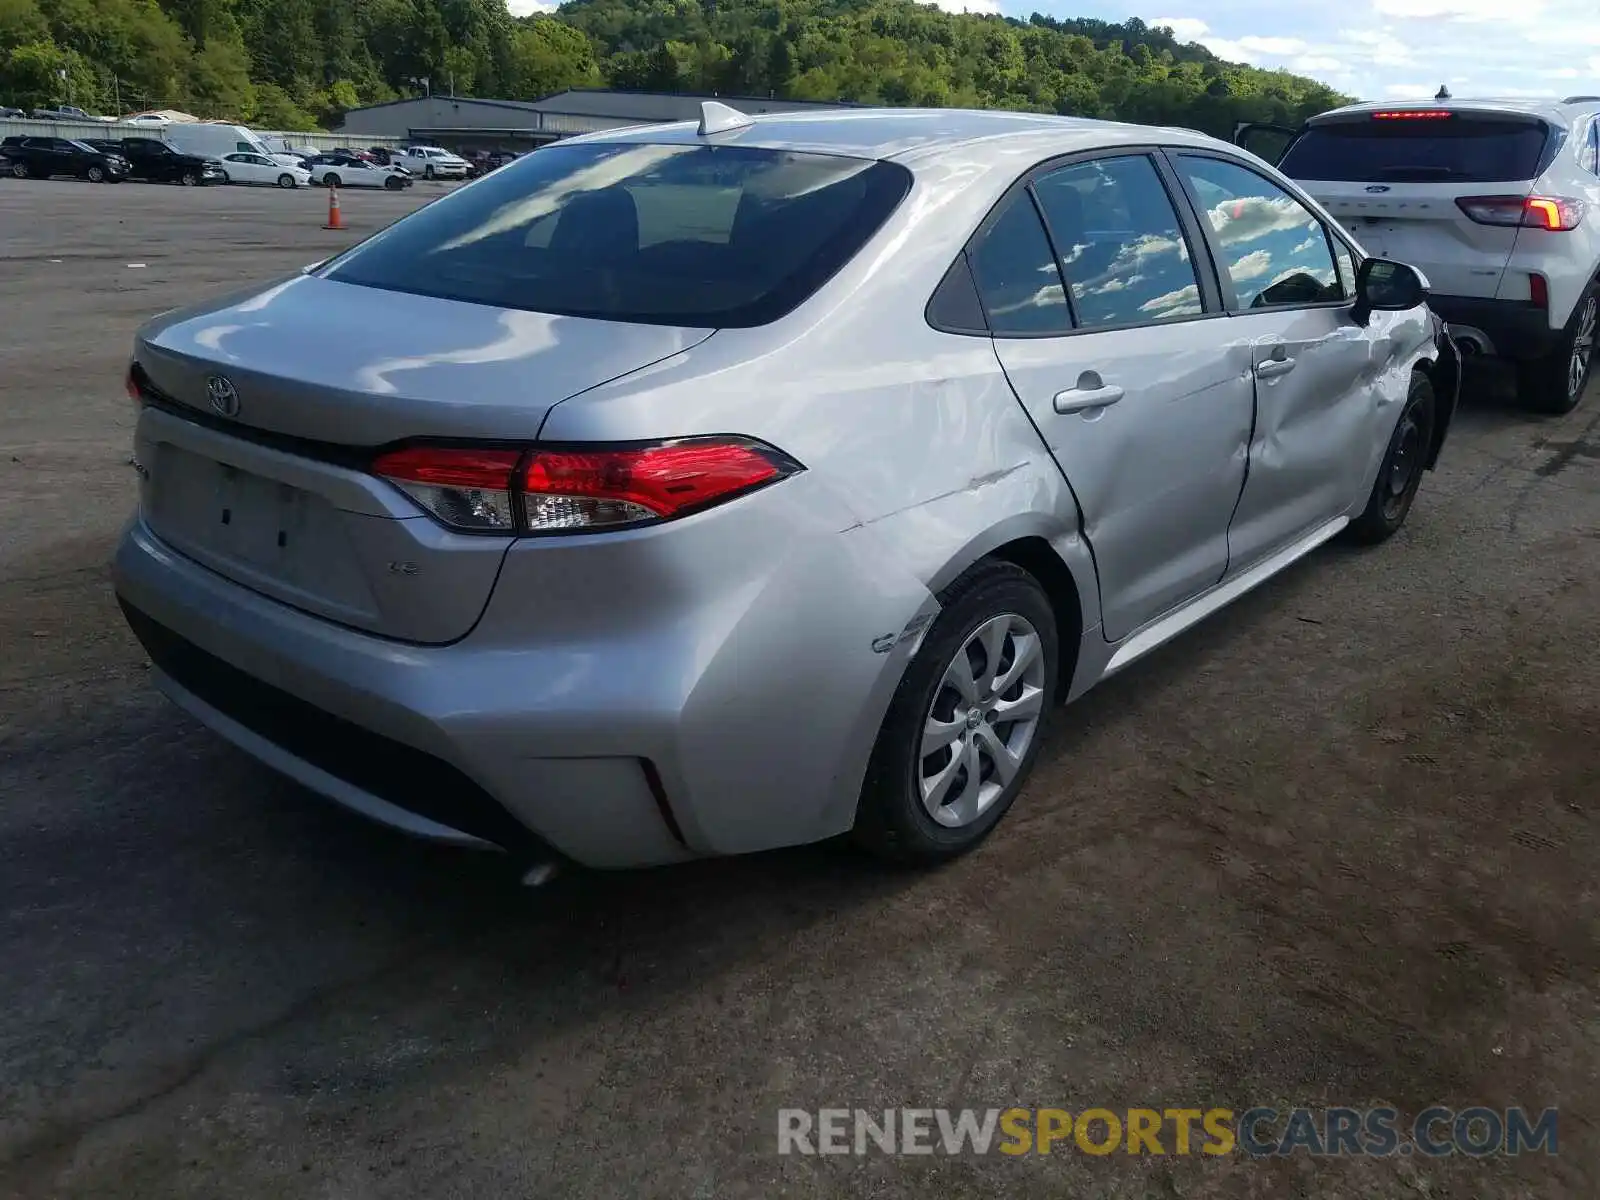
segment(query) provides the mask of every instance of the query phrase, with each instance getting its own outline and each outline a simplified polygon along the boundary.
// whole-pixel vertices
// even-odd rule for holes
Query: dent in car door
[[[1217,265],[1234,327],[1251,341],[1256,413],[1246,481],[1229,533],[1230,573],[1242,570],[1351,508],[1365,467],[1377,398],[1371,387],[1382,339],[1350,317],[1355,270],[1350,250],[1292,195],[1244,164],[1217,156],[1182,153],[1172,156],[1193,197]]]
[[[1011,197],[974,249],[972,260],[1002,366],[1076,495],[1099,579],[1104,637],[1117,641],[1222,579],[1228,562],[1227,528],[1242,488],[1252,408],[1248,343],[1229,340],[1224,321],[1203,319],[1215,290],[1199,281],[1186,231],[1155,162],[1147,152],[1077,160],[1049,169]]]

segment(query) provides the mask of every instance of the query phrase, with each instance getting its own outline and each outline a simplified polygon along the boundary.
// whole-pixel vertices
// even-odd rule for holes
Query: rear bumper
[[[1429,305],[1449,326],[1452,335],[1468,354],[1488,354],[1515,360],[1538,359],[1550,353],[1559,341],[1562,330],[1551,328],[1548,310],[1527,302],[1441,295],[1429,297]]]
[[[526,586],[497,593],[477,631],[451,646],[417,646],[358,633],[262,597],[177,554],[135,517],[120,540],[112,571],[116,594],[155,668],[157,686],[198,719],[280,772],[347,807],[415,835],[460,844],[487,844],[529,857],[553,850],[591,868],[628,868],[819,840],[849,828],[876,730],[913,646],[909,639],[888,653],[873,652],[871,638],[937,606],[924,587],[878,568],[888,557],[864,530],[815,538],[784,556],[756,587],[715,607],[676,608],[664,597],[649,626],[528,636],[525,615],[539,600]],[[589,559],[600,594],[632,594],[616,573]],[[591,611],[573,611],[573,626],[591,622]]]

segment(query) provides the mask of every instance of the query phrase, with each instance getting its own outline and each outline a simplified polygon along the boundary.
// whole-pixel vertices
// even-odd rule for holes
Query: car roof
[[[1217,147],[1227,144],[1195,130],[1142,126],[1099,120],[999,110],[856,108],[807,112],[785,112],[750,116],[750,125],[714,135],[713,143],[927,163],[954,152],[970,153],[986,142],[1014,144],[1018,138],[1037,140],[1064,154],[1073,150],[1152,143]],[[695,143],[702,141],[696,121],[614,129],[565,140],[570,142]]]

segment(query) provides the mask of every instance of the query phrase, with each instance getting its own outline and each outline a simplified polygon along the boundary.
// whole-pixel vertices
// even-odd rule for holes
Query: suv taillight
[[[1531,196],[1486,196],[1458,198],[1456,202],[1463,213],[1476,223],[1488,225],[1529,227],[1554,232],[1564,232],[1576,229],[1583,218],[1584,206],[1582,201],[1568,198]]]
[[[779,450],[752,439],[712,435],[642,445],[508,449],[418,445],[385,453],[373,462],[371,472],[395,485],[441,524],[463,532],[504,535],[593,532],[656,523],[712,507],[801,471],[803,466]]]

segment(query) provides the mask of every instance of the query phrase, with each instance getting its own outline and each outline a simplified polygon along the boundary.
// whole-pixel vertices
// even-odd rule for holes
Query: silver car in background
[[[970,849],[996,825],[1021,790],[1057,701],[1072,699],[1338,534],[1379,542],[1400,527],[1451,423],[1459,368],[1411,268],[1371,258],[1313,202],[1261,161],[1201,134],[1013,113],[873,110],[758,118],[708,103],[701,122],[608,132],[548,146],[436,202],[306,273],[152,320],[138,335],[128,383],[136,403],[140,503],[115,556],[115,590],[167,696],[267,764],[348,807],[423,837],[618,868],[817,841],[848,831],[885,856],[926,863]]]

